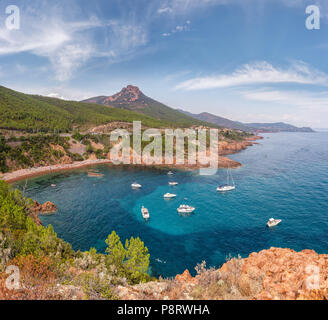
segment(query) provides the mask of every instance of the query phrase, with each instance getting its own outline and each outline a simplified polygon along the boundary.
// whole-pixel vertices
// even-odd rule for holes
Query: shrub
[[[118,236],[114,230],[111,235],[108,236],[106,243],[108,246],[105,253],[108,253],[108,265],[114,265],[116,268],[117,274],[128,279],[130,283],[136,283],[145,282],[151,279],[147,273],[149,266],[149,258],[148,249],[140,239],[131,237],[131,240],[126,240],[125,246],[124,248]]]

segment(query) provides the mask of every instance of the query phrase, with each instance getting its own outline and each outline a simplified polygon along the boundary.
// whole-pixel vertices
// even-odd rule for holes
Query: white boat
[[[143,206],[142,207],[141,212],[144,219],[147,220],[151,217],[150,216],[148,209]]]
[[[268,222],[267,221],[267,225],[268,227],[272,227],[276,226],[281,223],[282,220],[278,219],[270,218]]]
[[[170,187],[171,186],[175,186],[178,185],[178,182],[169,182]]]
[[[230,191],[235,190],[235,186],[227,185],[221,185],[223,186],[219,186],[217,189],[217,191],[222,192]]]
[[[195,211],[195,208],[187,205],[180,205],[180,207],[176,210],[180,213],[191,213]]]
[[[236,188],[232,174],[230,168],[228,168],[227,173],[227,184],[222,185],[217,187],[217,191],[221,192],[225,192],[235,190]],[[231,178],[231,182],[230,184],[230,180]]]
[[[164,198],[167,199],[175,198],[177,195],[176,194],[166,193],[165,195],[164,193]]]
[[[51,184],[51,187],[56,187],[56,184]]]
[[[137,189],[142,188],[142,185],[139,184],[135,182],[136,183],[132,183],[131,186],[132,188],[136,188]]]
[[[171,175],[175,174],[171,171],[170,171],[166,174]]]

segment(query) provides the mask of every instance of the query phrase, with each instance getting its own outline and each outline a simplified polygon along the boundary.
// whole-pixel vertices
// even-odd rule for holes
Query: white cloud
[[[310,84],[316,84],[327,85],[328,81],[328,75],[315,69],[311,69],[307,64],[301,62],[295,63],[287,69],[277,68],[266,62],[258,62],[260,63],[246,64],[230,74],[223,74],[219,75],[195,78],[185,81],[177,85],[175,89],[192,90],[197,90],[229,87],[273,83],[271,84],[287,83]]]
[[[121,61],[133,57],[136,51],[148,43],[148,35],[153,21],[159,18],[159,14],[165,17],[170,16],[170,26],[167,31],[162,33],[163,38],[177,33],[189,30],[190,20],[183,23],[176,21],[183,21],[202,8],[209,8],[215,5],[245,4],[246,0],[174,0],[144,1],[142,8],[142,18],[134,1],[122,7],[122,11],[118,15],[118,21],[101,21],[96,17],[91,15],[82,17],[82,11],[78,1],[73,1],[60,3],[47,1],[35,0],[21,7],[21,12],[25,12],[21,19],[21,30],[9,31],[4,27],[4,23],[0,23],[0,55],[10,55],[25,52],[48,59],[50,61],[57,80],[62,81],[69,79],[77,69],[85,65],[87,61],[95,57],[105,57],[111,62]],[[103,45],[99,45],[99,40],[93,35],[96,28],[101,28],[104,39]],[[303,5],[305,0],[294,0],[293,5]],[[279,0],[287,5],[293,1]],[[320,5],[324,5],[325,1],[320,1]]]
[[[173,29],[169,32],[163,33],[162,35],[163,37],[167,37],[173,35],[173,34],[185,31],[189,31],[191,22],[190,20],[187,20],[184,24],[180,25],[178,25]]]
[[[62,86],[51,87],[47,88],[43,87],[38,87],[23,88],[19,86],[13,86],[13,89],[27,94],[38,95],[65,100],[79,101],[87,99],[94,96],[97,96],[97,92],[86,89],[80,88],[82,89],[72,87]]]
[[[26,52],[49,59],[55,72],[57,80],[63,81],[71,77],[73,71],[79,67],[95,53],[92,41],[82,33],[93,28],[97,27],[101,24],[94,19],[72,23],[68,23],[64,21],[56,15],[42,15],[37,10],[29,15],[25,15],[21,29],[16,31],[7,30],[4,26],[0,31],[0,55],[9,55]]]
[[[161,8],[166,8],[170,9],[165,11],[166,13],[170,13],[174,15],[178,15],[185,14],[191,11],[199,8],[212,6],[215,5],[228,4],[232,2],[241,2],[241,0],[164,0],[162,4]]]
[[[243,92],[243,96],[247,99],[259,101],[264,102],[270,102],[283,105],[290,106],[296,106],[304,109],[313,110],[319,110],[326,109],[328,112],[328,91],[320,92],[294,91],[268,90],[263,90],[259,91],[255,91]]]
[[[168,7],[163,7],[165,8],[161,8],[157,10],[158,15],[159,14],[168,13],[172,13],[173,11],[172,9]]]
[[[47,97],[61,99],[61,100],[65,100],[65,97],[60,95],[61,94],[55,93],[49,93],[47,96]]]
[[[30,6],[24,10],[25,14],[22,18],[22,26],[20,30],[10,31],[0,24],[0,55],[11,55],[21,53],[29,53],[41,57],[45,57],[50,61],[57,80],[64,81],[72,77],[73,73],[90,59],[94,57],[104,57],[109,59],[113,62],[131,53],[134,49],[143,45],[147,42],[147,34],[141,25],[135,25],[130,21],[101,21],[97,18],[92,16],[84,20],[70,19],[69,22],[65,20],[64,7],[59,7],[54,5],[49,7],[38,10]],[[105,40],[106,46],[96,41],[94,35],[95,28],[101,28],[105,35]]]

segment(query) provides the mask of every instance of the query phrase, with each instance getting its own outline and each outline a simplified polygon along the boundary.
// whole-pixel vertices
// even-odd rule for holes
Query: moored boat
[[[166,193],[165,195],[164,193],[164,198],[167,199],[175,198],[176,196],[176,194]]]
[[[169,182],[170,187],[171,186],[175,186],[178,185],[178,182]]]
[[[142,185],[135,182],[136,183],[132,183],[131,186],[132,188],[137,189],[142,188]]]
[[[221,185],[217,187],[217,191],[220,192],[225,192],[235,190],[236,188],[232,174],[230,168],[228,168],[227,173],[227,184]],[[231,178],[231,182],[230,184],[230,180]]]
[[[281,221],[283,220],[279,219],[270,218],[268,222],[267,223],[267,227],[272,227],[276,226],[281,223]]]
[[[224,185],[217,187],[217,191],[222,192],[230,191],[235,190],[235,186],[231,185]]]
[[[191,213],[195,211],[195,208],[191,206],[187,205],[180,205],[180,207],[176,210],[180,213]]]
[[[144,219],[147,220],[151,217],[150,216],[148,209],[143,206],[142,207],[141,212]]]

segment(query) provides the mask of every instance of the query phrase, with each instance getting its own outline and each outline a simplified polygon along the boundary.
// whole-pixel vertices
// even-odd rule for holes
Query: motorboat
[[[191,206],[187,205],[180,205],[180,207],[176,210],[180,213],[191,213],[195,211],[195,208]]]
[[[272,227],[276,226],[281,223],[282,220],[278,219],[270,218],[268,222],[267,221],[267,225],[268,227]]]
[[[143,206],[142,207],[141,212],[144,219],[147,220],[151,217],[150,216],[148,209]]]
[[[164,193],[164,198],[167,199],[171,199],[176,197],[177,195],[176,194],[166,193],[165,195]]]
[[[171,171],[170,171],[166,174],[171,175],[175,174]]]
[[[142,188],[142,185],[135,182],[136,183],[132,183],[131,186],[132,188],[137,189]]]
[[[178,182],[169,182],[170,187],[171,186],[175,186],[179,184]]]
[[[51,184],[51,187],[56,187],[56,184]]]

